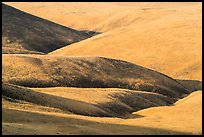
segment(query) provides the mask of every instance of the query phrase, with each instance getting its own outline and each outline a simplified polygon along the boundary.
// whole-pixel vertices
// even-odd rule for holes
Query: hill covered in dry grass
[[[55,87],[59,86],[68,87],[79,87],[88,88],[92,87],[97,88],[121,88],[137,90],[153,92],[159,93],[165,95],[176,98],[179,98],[188,93],[188,91],[185,87],[175,80],[165,75],[149,69],[130,63],[125,61],[99,57],[64,57],[60,56],[38,55],[3,55],[3,62],[2,70],[3,82],[11,83],[17,85],[28,87]]]
[[[77,42],[90,37],[94,34],[88,31],[78,31],[52,22],[24,12],[4,4],[2,4],[2,52],[5,53],[24,53],[31,54],[36,53],[38,54],[47,53],[54,50],[75,42]]]
[[[102,2],[98,3],[90,2],[49,3],[39,2],[34,3],[26,2],[17,3],[13,2],[3,2],[2,7],[2,78],[2,130],[3,134],[94,134],[131,134],[150,135],[202,134],[202,37],[202,3],[138,3]]]
[[[112,3],[113,7],[115,8],[114,13],[106,17],[107,19],[102,22],[98,22],[96,30],[100,30],[103,33],[86,40],[65,47],[49,53],[53,55],[90,56],[100,56],[124,60],[149,68],[163,73],[178,79],[197,80],[201,80],[202,70],[201,72],[202,64],[202,22],[201,11],[202,13],[201,3],[156,3],[152,4],[145,3],[141,4],[135,3],[131,6],[127,4],[120,7],[117,3]],[[90,11],[87,9],[83,9],[86,14],[83,14],[81,18],[85,17]],[[124,8],[124,12],[117,11]],[[52,5],[43,5],[47,8]],[[96,20],[102,18],[101,16],[95,19]],[[69,13],[70,17],[73,14]],[[112,13],[110,8],[109,11]]]
[[[201,16],[201,3],[197,2],[194,3],[190,2],[179,2],[175,3],[171,2],[164,2],[160,3],[154,2],[122,2],[88,2],[90,3],[82,2],[59,2],[61,3],[51,2],[47,3],[43,2],[38,2],[34,3],[26,2],[19,3],[15,2],[3,2],[12,6],[37,16],[50,20],[59,24],[77,29],[84,30],[92,30],[100,32],[105,32],[126,27],[133,26],[137,26],[148,27],[152,25],[157,25],[157,23],[164,25],[163,24],[177,20],[184,21],[189,21],[189,17],[193,18],[197,16]],[[47,15],[47,12],[52,13]],[[164,20],[168,18],[170,20]],[[197,15],[194,13],[198,13]]]
[[[197,91],[189,96],[175,103],[175,106],[149,108],[132,114],[140,117],[128,119],[91,117],[69,114],[68,113],[64,114],[56,109],[51,109],[47,107],[43,107],[35,105],[30,103],[22,102],[13,102],[3,98],[2,101],[3,108],[2,109],[2,130],[4,135],[8,134],[17,135],[21,134],[25,135],[26,134],[50,134],[54,135],[59,134],[96,134],[107,135],[112,134],[148,135],[164,135],[189,135],[193,134],[200,135],[202,134],[202,91]]]
[[[159,106],[170,105],[176,100],[171,98],[158,94],[146,92],[136,91],[117,89],[98,89],[90,88],[86,89],[76,88],[39,88],[41,89],[35,88],[30,89],[23,87],[17,86],[10,84],[2,84],[2,94],[4,98],[10,101],[24,101],[32,103],[37,105],[60,109],[61,110],[66,113],[70,113],[82,115],[102,117],[117,117],[126,118],[130,117],[131,112],[137,111],[146,108]],[[98,96],[98,102],[97,100],[96,96]]]

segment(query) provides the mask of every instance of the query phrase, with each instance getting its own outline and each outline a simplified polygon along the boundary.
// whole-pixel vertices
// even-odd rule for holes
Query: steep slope
[[[202,90],[202,81],[194,80],[178,80],[178,79],[176,80],[180,83],[190,91],[195,91]]]
[[[56,134],[101,134],[105,135],[110,134],[131,134],[160,135],[162,134],[167,135],[175,135],[193,134],[202,135],[202,91],[198,91],[193,93],[189,96],[175,103],[175,106],[159,107],[151,108],[136,112],[134,115],[139,115],[139,118],[124,119],[118,118],[108,118],[92,117],[69,114],[64,114],[60,112],[46,108],[40,108],[43,109],[39,111],[37,106],[32,104],[27,105],[26,103],[16,103],[8,101],[9,100],[2,99],[2,133],[5,134]]]
[[[81,56],[100,56],[124,60],[149,68],[163,73],[177,79],[201,80],[202,70],[202,3],[167,3],[163,5],[157,3],[151,4],[140,7],[140,8],[136,6],[135,9],[116,11],[112,16],[108,16],[107,19],[95,26],[99,30],[105,33],[96,36],[78,43],[60,49],[52,52],[49,54],[58,55]],[[127,4],[126,8],[131,6]]]
[[[93,37],[89,39],[68,46],[57,50],[48,54],[54,55],[85,56],[100,56],[112,58],[125,60],[151,69],[161,72],[170,76],[174,78],[181,79],[188,79],[201,80],[202,72],[202,28],[201,19],[198,18],[198,20],[180,21],[168,24],[156,26],[149,26],[141,28],[134,26],[107,32]]]
[[[131,121],[124,122],[124,124],[137,125],[141,125],[140,124],[148,121],[148,117],[153,122],[149,122],[149,127],[157,127],[162,125],[163,129],[170,129],[174,130],[187,131],[192,133],[201,135],[202,133],[202,91],[195,91],[188,96],[176,102],[174,106],[166,107],[150,108],[139,111],[133,114],[136,114],[144,116],[144,117],[143,121],[139,120],[137,122]]]
[[[47,53],[54,50],[75,42],[77,42],[90,37],[94,34],[87,32],[83,31],[79,31],[59,25],[52,22],[32,15],[16,9],[7,5],[3,4],[2,5],[2,52],[5,53]]]
[[[160,93],[166,95],[170,97],[178,98],[189,92],[182,85],[175,80],[163,74],[157,72],[125,61],[99,57],[64,57],[60,56],[38,55],[3,55],[2,77],[3,81],[14,84],[29,87],[54,87],[58,86],[71,87],[87,87],[108,88],[106,87],[115,88],[123,88],[130,89]]]
[[[178,16],[181,19],[187,19],[188,16],[192,16],[192,11],[201,12],[200,8],[201,8],[202,4],[198,2],[192,3],[194,2],[161,2],[163,3],[155,2],[111,2],[88,2],[90,3],[82,2],[62,2],[58,3],[54,2],[35,2],[37,3],[24,2],[20,3],[16,2],[4,2],[7,4],[37,16],[48,19],[59,24],[63,24],[64,26],[68,26],[77,29],[85,30],[83,29],[92,30],[102,32],[106,32],[118,28],[135,25],[139,25],[147,26],[156,20],[160,20],[159,25],[163,22],[164,23],[169,20],[162,20],[167,18],[168,15],[172,16],[171,19],[177,19]],[[47,14],[48,11],[51,14]]]
[[[37,88],[30,89],[10,84],[2,84],[2,94],[4,99],[18,103],[20,101],[24,101],[32,103],[37,105],[55,108],[59,109],[66,113],[71,113],[90,116],[111,117],[115,117],[128,118],[130,113],[136,111],[146,108],[160,106],[169,105],[175,102],[175,100],[158,94],[138,91],[125,90],[119,89],[97,89],[89,88],[91,89],[65,88],[47,88],[35,89]],[[93,95],[85,100],[84,97],[89,95]],[[94,96],[98,96],[98,101],[94,101],[97,100]],[[57,91],[54,94],[53,91]]]
[[[26,88],[20,87],[13,85],[7,84],[3,84],[2,87],[2,94],[3,96],[15,101],[16,99],[17,101],[20,100],[30,102],[38,105],[56,108],[60,109],[66,112],[71,112],[77,114],[95,116],[111,116],[111,115],[91,104],[79,101],[61,97],[54,96],[37,92],[34,91]]]
[[[84,41],[62,49],[50,54],[55,54],[77,56],[86,56],[84,55],[93,56],[101,56],[125,60],[166,74],[177,79],[201,80],[202,70],[201,72],[202,50],[202,3],[132,3],[68,3],[31,3],[27,2],[23,3],[8,2],[7,4],[11,5],[30,13],[70,27],[85,30],[92,30],[101,32],[105,32],[105,33]],[[48,12],[52,14],[47,14]]]
[[[90,3],[82,2],[76,2],[78,3],[72,2],[62,2],[58,3],[48,2],[50,3],[43,2],[33,3],[25,2],[21,4],[20,3],[12,2],[4,2],[7,4],[15,7],[32,14],[37,16],[42,17],[57,23],[62,24],[65,26],[73,27],[74,28],[83,30],[84,29],[90,30],[94,29],[94,27],[103,22],[113,15],[118,11],[125,11],[131,8],[132,10],[134,7],[129,7],[121,5],[120,5],[110,2],[88,2]],[[48,11],[51,14],[47,14]],[[134,4],[135,7],[137,4]]]
[[[92,104],[109,113],[109,115],[126,118],[131,118],[135,117],[129,114],[132,112],[137,111],[142,109],[151,107],[171,105],[176,100],[169,97],[168,97],[155,93],[141,91],[131,90],[112,88],[72,88],[56,87],[54,88],[32,88],[32,90],[42,93],[48,94],[61,97],[72,99]]]
[[[2,71],[2,130],[3,134],[95,134],[142,134],[149,135],[197,134],[202,135],[202,91],[194,91],[202,89],[202,42],[202,11],[202,3],[106,3],[45,3],[41,2],[37,3],[8,3],[8,4],[37,16],[50,20],[63,25],[85,31],[76,31],[89,36],[95,35],[95,31],[105,32],[104,33],[94,37],[58,50],[53,52],[54,48],[49,51],[49,45],[43,43],[38,37],[41,46],[46,45],[46,49],[31,44],[28,41],[30,33],[25,33],[26,40],[22,41],[20,37],[13,39],[14,34],[19,37],[16,32],[11,34],[9,31],[4,31],[9,34],[11,39],[2,36],[3,53],[24,53],[16,55],[3,54]],[[44,36],[40,33],[43,26],[34,32],[28,26],[20,25],[19,30],[26,28],[37,35],[32,40],[39,36],[51,40],[49,35]],[[61,26],[59,37],[60,40],[65,27]],[[27,54],[44,54],[52,51],[47,55],[24,55]],[[52,34],[47,29],[45,34]],[[40,26],[38,22],[35,27]],[[23,43],[29,43],[29,46]],[[74,33],[74,29],[70,34]],[[52,37],[56,37],[53,33]],[[61,43],[56,40],[54,42]],[[41,51],[41,49],[48,52]]]

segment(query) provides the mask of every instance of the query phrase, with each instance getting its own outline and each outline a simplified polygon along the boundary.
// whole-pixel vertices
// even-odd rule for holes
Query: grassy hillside
[[[100,56],[124,60],[152,69],[161,72],[174,78],[188,80],[201,80],[202,70],[202,30],[202,12],[201,3],[172,3],[167,6],[165,4],[155,3],[154,6],[151,2],[148,9],[148,3],[146,6],[131,8],[122,12],[116,10],[115,14],[114,14],[96,26],[99,30],[103,30],[101,34],[88,39],[57,50],[50,53],[50,54],[55,55],[84,56]],[[129,5],[126,7],[133,7]]]
[[[127,119],[113,118],[106,118],[92,117],[69,114],[64,114],[60,112],[44,109],[35,105],[31,104],[27,107],[25,107],[27,103],[19,104],[21,103],[15,103],[2,99],[3,106],[2,113],[3,114],[2,121],[2,127],[3,134],[90,134],[126,134],[153,135],[158,135],[165,134],[163,135],[188,134],[197,134],[202,135],[202,125],[201,121],[202,117],[202,91],[197,92],[191,94],[191,95],[176,103],[175,102],[175,106],[163,107],[158,107],[147,109],[135,113],[133,114],[141,116],[138,118]],[[41,108],[40,111],[35,108]]]
[[[202,3],[167,3],[142,3],[119,3],[115,2],[107,3],[72,3],[68,2],[62,3],[32,3],[26,2],[22,3],[8,2],[6,4],[13,6],[27,12],[50,20],[63,25],[83,30],[91,30],[99,32],[103,32],[103,34],[97,36],[56,51],[50,54],[78,56],[101,56],[125,60],[166,74],[176,79],[193,80],[201,80],[202,71],[201,70],[202,59],[201,55],[202,47]],[[48,12],[52,14],[47,14]]]
[[[146,108],[159,106],[168,105],[172,104],[176,100],[157,94],[145,92],[117,89],[87,89],[59,88],[52,88],[30,89],[22,87],[9,84],[2,84],[2,94],[4,98],[8,100],[12,100],[13,102],[24,101],[43,106],[55,108],[59,109],[66,113],[71,113],[90,116],[111,117],[115,117],[128,118],[130,113],[136,111]],[[91,102],[97,99],[95,96],[99,96],[98,97],[99,102]],[[89,95],[89,98],[85,97]]]
[[[54,135],[67,135],[71,134],[86,135],[98,134],[103,135],[123,134],[134,135],[202,135],[202,3],[196,2],[175,3],[169,2],[98,2],[31,2],[2,2],[2,9],[2,131],[2,135],[18,135],[22,134],[41,135],[47,134]]]
[[[201,23],[197,25],[197,23],[184,22],[186,23],[178,23],[177,25],[173,24],[169,26],[160,26],[151,28],[147,28],[131,27],[101,34],[91,38],[63,48],[57,50],[50,53],[52,55],[57,55],[82,56],[99,56],[108,57],[112,58],[125,60],[163,73],[175,78],[180,79],[197,80],[201,80],[202,71],[202,46]],[[179,25],[182,27],[175,27]]]
[[[38,55],[3,55],[3,59],[2,76],[3,82],[5,82],[28,87],[54,87],[58,86],[69,87],[79,87],[88,88],[92,87],[99,88],[122,88],[129,89],[159,93],[170,97],[179,98],[188,93],[187,89],[175,80],[161,73],[130,63],[125,61],[99,57],[64,57],[60,56]]]
[[[190,20],[186,17],[192,16],[193,19],[196,16],[201,16],[201,3],[197,2],[193,3],[194,2],[176,2],[178,3],[170,2],[161,2],[163,3],[155,2],[121,2],[89,2],[90,3],[82,2],[63,2],[59,3],[53,2],[45,3],[47,2],[38,2],[34,3],[26,2],[21,3],[15,2],[3,2],[5,3],[32,14],[52,21],[62,25],[78,29],[84,30],[84,29],[97,31],[102,32],[106,32],[111,30],[135,25],[140,26],[144,26],[148,27],[150,25],[155,21],[160,24],[154,24],[158,26],[161,24],[166,23],[172,20]],[[47,14],[48,11],[51,14]]]
[[[175,106],[168,107],[164,107],[152,108],[142,110],[135,113],[133,114],[136,114],[144,116],[144,121],[138,121],[138,124],[142,124],[140,122],[144,123],[145,119],[148,120],[148,118],[152,120],[152,122],[149,122],[149,126],[152,127],[157,127],[161,125],[162,125],[163,128],[168,129],[184,131],[187,131],[196,134],[202,134],[202,91],[197,91],[192,93],[188,96],[187,97],[180,100],[175,103]],[[130,121],[129,125],[134,125],[135,123]]]
[[[141,126],[132,126],[116,124],[102,123],[89,121],[76,118],[71,118],[64,116],[60,116],[53,114],[46,114],[37,112],[27,111],[23,111],[8,109],[3,109],[3,125],[2,123],[3,129],[3,135],[61,135],[59,134],[66,135],[120,135],[127,135],[125,134],[134,135],[149,134],[149,135],[153,134],[154,135],[188,135],[193,133],[191,133],[181,132],[169,130],[165,130],[157,128],[148,128]],[[32,116],[32,120],[36,121],[37,122],[31,124],[31,118]],[[20,117],[16,117],[17,114]],[[9,118],[7,117],[10,116]]]
[[[81,31],[79,31],[59,25],[52,22],[32,15],[19,10],[4,4],[2,4],[2,47],[3,45],[2,52],[5,53],[42,53],[47,53],[54,50],[75,42],[77,42],[90,37],[94,35],[89,32]]]
[[[98,108],[93,105],[83,102],[74,100],[50,95],[37,92],[22,87],[14,86],[16,85],[3,84],[2,87],[2,95],[9,98],[16,100],[21,100],[29,102],[43,106],[51,107],[60,109],[66,112],[70,112],[83,115],[98,116],[112,116]]]

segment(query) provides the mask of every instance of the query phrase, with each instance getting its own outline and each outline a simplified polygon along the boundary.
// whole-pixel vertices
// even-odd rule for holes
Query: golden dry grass
[[[2,87],[2,95],[6,98],[10,99],[11,100],[20,100],[25,101],[39,105],[47,107],[50,107],[59,109],[65,112],[78,114],[92,116],[111,116],[111,114],[109,114],[98,107],[93,105],[89,103],[84,102],[66,98],[41,93],[21,87],[20,87],[13,85],[7,84],[3,84]]]
[[[37,50],[32,51],[24,47],[19,38],[15,43],[2,35],[3,53],[24,53],[26,54],[7,55],[3,54],[2,65],[2,131],[4,135],[9,134],[49,134],[53,135],[58,134],[125,134],[148,135],[202,134],[202,37],[202,3],[160,3],[156,2],[152,3],[131,3],[127,2],[123,3],[117,2],[103,3],[82,3],[84,2],[48,3],[42,2],[34,3],[24,2],[20,3],[14,2],[4,2],[4,3],[31,14],[30,18],[32,21],[34,15],[41,17],[53,22],[82,31],[75,31],[88,35],[94,35],[94,31],[103,33],[82,41],[51,52],[47,55],[30,55],[33,54],[43,54]],[[26,29],[25,25],[15,26],[21,23],[16,20],[12,20],[3,23],[13,29],[2,29],[4,33],[16,33]],[[39,41],[34,38],[28,46],[32,46],[33,41],[38,46],[47,52],[52,51],[41,45],[39,45]],[[49,35],[44,35],[40,39],[50,41]],[[33,33],[33,28],[29,26],[29,30]],[[52,42],[55,48],[58,42]],[[14,14],[9,15],[16,19]],[[22,36],[18,34],[11,37]],[[6,15],[4,11],[1,16]],[[42,25],[45,30],[48,28]]]
[[[83,116],[71,114],[66,114],[60,113],[55,111],[49,112],[45,110],[37,110],[30,107],[26,109],[20,107],[20,105],[16,106],[12,108],[12,106],[17,105],[14,103],[9,103],[5,100],[2,100],[3,104],[3,134],[161,134],[202,134],[202,95],[202,91],[198,91],[191,94],[191,95],[176,103],[175,102],[175,106],[151,108],[134,113],[139,114],[143,117],[130,119],[110,118],[100,118]],[[18,117],[15,116],[18,115]]]
[[[66,26],[79,29],[92,30],[102,32],[106,32],[102,34],[86,40],[58,50],[50,54],[55,54],[77,56],[101,56],[125,60],[163,73],[178,79],[201,80],[202,70],[201,72],[202,50],[202,7],[202,3],[68,3],[23,3],[7,2],[6,4],[11,5],[27,12],[53,21]],[[48,15],[47,12],[53,13]]]
[[[202,91],[196,91],[185,98],[180,100],[175,103],[175,106],[170,107],[166,107],[152,108],[146,110],[142,110],[138,112],[134,113],[137,114],[139,114],[145,116],[143,117],[147,117],[153,121],[151,122],[149,122],[149,126],[154,127],[156,127],[162,125],[162,127],[163,127],[167,129],[178,130],[185,132],[186,131],[196,134],[202,134]]]
[[[103,32],[112,30],[118,28],[135,25],[146,25],[146,23],[150,24],[154,23],[152,21],[162,20],[168,18],[173,20],[178,19],[177,16],[181,20],[188,19],[182,17],[184,16],[188,17],[193,15],[195,16],[194,12],[201,13],[201,3],[183,3],[161,2],[163,3],[155,2],[151,3],[147,2],[122,2],[124,3],[116,2],[88,2],[90,3],[82,2],[64,2],[60,3],[52,2],[47,3],[45,2],[32,3],[28,2],[24,2],[20,3],[16,2],[4,2],[4,3],[29,13],[55,22],[62,25],[67,26],[78,29],[94,30],[96,31]],[[137,19],[141,17],[142,22],[137,20]],[[52,13],[47,15],[47,12]],[[195,15],[200,17],[201,15]],[[163,23],[167,23],[165,20]],[[163,15],[169,16],[167,17]]]
[[[60,86],[67,87],[100,88],[122,88],[153,92],[159,93],[176,99],[181,97],[189,91],[186,88],[175,80],[165,75],[134,64],[129,63],[124,61],[98,57],[64,57],[60,56],[38,55],[3,55],[3,65],[2,70],[3,82],[5,82],[28,87],[51,87]]]
[[[201,3],[184,3],[164,4],[156,3],[150,5],[148,10],[148,3],[143,7],[136,7],[133,9],[126,10],[122,12],[115,10],[115,14],[113,16],[109,16],[104,22],[100,22],[97,26],[101,29],[95,29],[106,33],[104,33],[78,43],[76,43],[50,53],[54,55],[89,56],[100,56],[107,57],[129,61],[145,67],[153,69],[178,79],[190,79],[201,80],[202,70],[201,72],[202,50],[202,30]],[[119,9],[121,7],[114,6],[118,8]],[[128,7],[132,7],[126,5]]]
[[[92,34],[87,31],[88,32],[79,31],[69,28],[63,26],[41,18],[32,15],[19,10],[4,4],[2,4],[2,39],[3,53],[19,53],[23,54],[36,53],[47,53],[54,50],[81,40],[83,40],[92,36]]]
[[[124,118],[128,118],[133,116],[132,115],[128,115],[133,111],[137,111],[146,108],[160,106],[167,105],[171,105],[175,100],[156,93],[147,92],[143,91],[129,90],[113,88],[72,88],[57,87],[53,88],[30,88],[33,90],[38,92],[56,96],[75,100],[92,104],[110,113],[110,115],[114,115],[115,112],[116,114],[115,116],[120,115]],[[110,112],[114,112],[113,114]]]
[[[146,108],[159,106],[170,105],[176,101],[174,98],[173,98],[156,93],[141,91],[130,90],[109,88],[108,89],[86,88],[68,88],[64,87],[46,88],[30,88],[30,89],[23,87],[5,83],[3,83],[2,88],[2,94],[4,98],[12,101],[19,102],[15,100],[25,101],[39,105],[50,107],[57,108],[65,112],[71,112],[77,114],[92,116],[97,116],[118,117],[127,118],[131,117],[130,112],[137,111]]]
[[[66,56],[64,55],[79,56],[100,56],[107,57],[129,61],[145,67],[150,68],[168,75],[175,78],[180,79],[192,79],[201,80],[202,71],[202,53],[201,22],[200,25],[196,26],[197,23],[185,23],[186,25],[181,24],[182,27],[178,27],[170,26],[147,28],[143,29],[135,27],[104,33],[83,41],[63,48],[50,53],[50,54],[55,55],[59,55]]]
[[[192,133],[172,131],[173,130],[165,130],[157,128],[148,128],[141,126],[132,126],[116,124],[95,122],[81,119],[70,117],[68,115],[64,115],[53,113],[38,112],[28,111],[5,109],[3,107],[3,125],[2,123],[3,129],[3,135],[127,135],[125,134],[134,135],[169,135],[185,135],[192,134]],[[10,115],[10,118],[6,117]],[[20,117],[15,117],[17,115]],[[36,121],[34,122],[31,121]]]
[[[69,87],[71,88],[65,87],[55,87],[51,88],[29,88],[35,91],[37,91],[41,93],[44,93],[56,96],[58,96],[66,98],[70,98],[75,100],[79,100],[85,102],[94,104],[110,102],[115,98],[111,97],[111,94],[117,93],[121,94],[124,93],[125,90],[121,89],[107,88],[101,88],[103,89],[97,88],[75,88]]]

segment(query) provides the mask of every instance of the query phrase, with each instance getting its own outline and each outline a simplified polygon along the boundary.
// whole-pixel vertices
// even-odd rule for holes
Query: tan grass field
[[[198,91],[193,93],[189,96],[175,103],[175,106],[163,107],[159,107],[142,110],[132,114],[138,114],[142,116],[139,118],[126,119],[114,118],[107,118],[91,117],[69,114],[64,114],[53,110],[41,109],[36,109],[35,105],[28,106],[25,110],[25,105],[17,105],[17,108],[15,103],[9,103],[5,100],[2,100],[3,106],[3,133],[6,134],[202,134],[202,91]],[[15,116],[18,115],[18,117]]]
[[[133,27],[133,26],[115,30],[104,33],[78,43],[76,43],[50,53],[54,55],[91,56],[100,56],[113,58],[118,59],[126,60],[137,64],[142,66],[147,67],[166,74],[172,77],[180,79],[192,79],[201,80],[202,56],[202,50],[201,27],[202,29],[201,20],[201,16],[199,20],[194,20],[181,22],[181,21],[170,23],[166,23],[163,25],[158,22],[159,26],[152,26],[145,24],[149,27],[143,27],[139,26]],[[193,24],[196,27],[192,27]]]
[[[43,19],[24,12],[9,6],[2,3],[2,53],[9,54],[40,54],[47,53],[51,51],[55,50],[69,44],[83,40],[92,36],[93,35],[88,32],[90,31],[80,31],[65,27],[59,24],[54,23],[48,20]],[[22,23],[23,20],[23,25]]]
[[[91,30],[104,33],[52,52],[49,54],[76,56],[101,56],[125,60],[166,74],[177,79],[201,80],[202,70],[201,72],[202,64],[202,41],[201,37],[202,33],[202,4],[198,2],[199,3],[123,3],[51,3],[22,3],[24,4],[8,2],[8,4],[30,13],[53,21],[64,25],[70,27],[83,30]],[[48,11],[54,14],[46,14]]]
[[[162,3],[156,2],[97,2],[54,2],[3,2],[2,7],[2,78],[2,135],[9,135],[115,135],[190,135],[202,135],[202,2],[183,3],[177,2],[173,3],[167,2]]]
[[[117,28],[133,26],[139,24],[139,26],[143,24],[143,27],[146,23],[154,25],[159,22],[151,23],[154,21],[164,21],[167,17],[173,21],[178,20],[182,21],[185,20],[189,20],[190,15],[192,20],[192,18],[197,18],[197,16],[201,17],[201,3],[197,3],[179,2],[175,3],[167,2],[161,2],[163,3],[155,2],[150,3],[146,2],[133,3],[131,2],[100,2],[96,3],[92,2],[87,3],[85,2],[71,2],[67,3],[67,2],[62,3],[52,2],[47,3],[43,2],[34,2],[36,3],[23,2],[19,3],[15,2],[4,2],[4,3],[29,13],[52,21],[65,26],[82,30],[85,29],[89,30],[93,30],[101,32],[109,31]],[[47,15],[47,12],[52,13]],[[141,17],[141,20],[136,20]],[[162,16],[166,14],[168,16]],[[186,16],[185,18],[182,16]]]
[[[123,88],[146,91],[160,93],[160,94],[175,98],[180,98],[184,94],[188,93],[188,89],[174,79],[167,76],[158,72],[127,62],[120,60],[115,60],[107,58],[93,57],[64,57],[60,56],[40,55],[11,55],[3,54],[3,64],[2,68],[3,82],[5,82],[27,87],[52,87],[56,86],[69,87],[79,87],[88,88],[92,87],[99,88]]]

